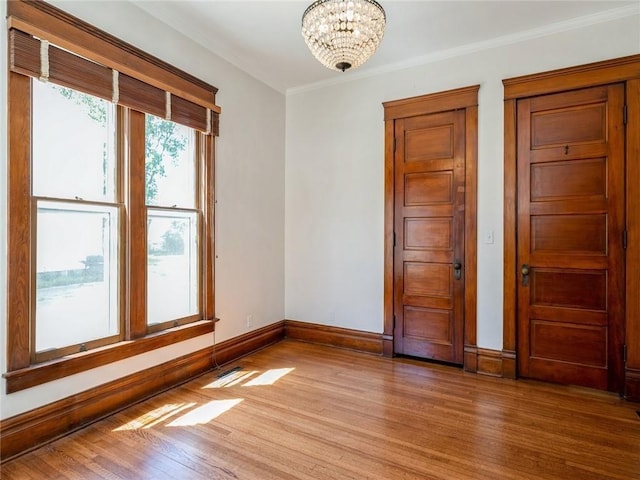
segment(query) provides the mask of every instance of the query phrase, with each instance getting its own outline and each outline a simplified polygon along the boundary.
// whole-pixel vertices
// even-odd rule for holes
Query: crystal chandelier
[[[308,7],[302,16],[302,34],[308,47],[317,60],[327,67],[333,70],[344,71],[351,68],[356,68],[363,64],[376,50],[383,36],[386,23],[384,8],[374,0],[317,0]]]

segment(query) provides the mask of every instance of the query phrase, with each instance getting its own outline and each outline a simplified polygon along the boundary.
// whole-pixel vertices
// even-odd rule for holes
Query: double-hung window
[[[121,340],[121,310],[118,304],[121,292],[119,279],[123,270],[119,267],[120,251],[120,220],[123,216],[115,181],[120,172],[116,172],[115,106],[108,101],[48,82],[33,80],[31,84],[31,195],[33,211],[31,224],[32,264],[35,269],[35,283],[32,287],[35,298],[31,321],[32,337],[31,341],[32,359],[37,362]]]
[[[154,331],[172,322],[178,325],[180,319],[189,319],[198,315],[199,285],[199,217],[197,207],[197,170],[194,130],[151,115],[146,115],[146,162],[145,166],[147,218],[147,326]],[[158,148],[158,142],[163,143],[163,148]]]
[[[214,138],[217,134],[219,108],[215,104],[215,88],[42,2],[13,1],[8,3],[10,60],[8,89],[9,93],[8,223],[7,392],[12,392],[203,334],[213,330],[213,198]]]

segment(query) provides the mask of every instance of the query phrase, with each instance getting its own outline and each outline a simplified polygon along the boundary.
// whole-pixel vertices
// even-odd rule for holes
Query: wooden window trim
[[[384,210],[385,222],[384,245],[384,310],[383,355],[393,356],[394,308],[393,296],[394,268],[393,262],[394,242],[394,164],[395,120],[420,115],[459,109],[464,109],[467,134],[465,160],[466,165],[465,208],[465,246],[466,266],[465,270],[464,331],[464,356],[463,365],[465,370],[475,372],[477,368],[477,306],[476,302],[477,290],[477,191],[478,93],[480,86],[476,85],[457,89],[383,103],[385,115],[385,205]]]
[[[8,240],[7,273],[7,340],[7,370],[11,371],[30,366],[30,317],[31,299],[29,282],[31,277],[30,225],[31,209],[31,119],[30,110],[31,88],[31,78],[9,71],[8,86],[8,112],[9,124],[8,147],[8,185],[11,190],[7,200],[7,236]]]
[[[199,175],[198,181],[200,185],[199,191],[200,195],[199,201],[202,214],[201,221],[201,239],[204,243],[201,253],[204,267],[201,272],[201,312],[205,319],[215,319],[214,256],[214,236],[215,194],[214,190],[215,180],[215,152],[213,135],[200,135],[196,137],[200,145],[197,150],[199,155],[198,160],[200,164],[198,169]],[[208,188],[201,188],[208,185]]]
[[[190,317],[191,323],[157,332],[146,325],[146,235],[145,166],[143,162],[131,162],[130,158],[144,158],[144,142],[128,142],[128,151],[124,152],[124,170],[130,169],[129,174],[120,176],[126,185],[122,186],[130,209],[128,222],[122,217],[123,238],[127,238],[127,248],[121,263],[128,305],[124,305],[124,328],[122,333],[125,340],[91,350],[36,364],[31,364],[30,331],[31,289],[28,282],[31,277],[31,182],[31,78],[14,72],[9,72],[9,155],[8,178],[11,192],[8,199],[8,243],[10,254],[8,258],[8,300],[7,345],[7,373],[2,375],[6,380],[6,392],[12,393],[46,382],[84,371],[211,332],[214,328],[212,233],[214,189],[204,187],[213,185],[214,157],[213,136],[197,132],[199,147],[197,159],[201,173],[199,177],[200,202],[205,202],[199,208],[202,212],[202,240],[205,244],[201,251],[201,293],[201,317]],[[143,139],[145,132],[145,114],[134,110],[118,109],[119,127],[122,135],[126,131]],[[132,264],[133,259],[137,259],[137,264]],[[23,282],[14,279],[28,279]]]
[[[628,273],[638,271],[640,258],[640,184],[630,179],[638,178],[640,167],[637,160],[640,149],[640,108],[638,97],[640,90],[640,54],[503,80],[504,90],[504,285],[503,308],[503,376],[516,379],[517,304],[515,284],[518,279],[516,247],[517,231],[516,201],[517,135],[516,103],[518,99],[545,94],[609,84],[619,82],[625,82],[628,119],[626,128],[627,178],[627,218],[628,246],[626,252],[626,311],[625,343],[627,347],[627,359],[625,369],[625,397],[638,401],[640,397],[640,299],[637,294],[640,282],[636,276]]]
[[[215,103],[216,88],[185,72],[180,70],[161,60],[41,0],[9,0],[7,3],[8,27],[17,29],[40,38],[44,38],[57,45],[95,62],[119,71],[160,89],[164,90],[209,109],[218,114],[222,111]]]
[[[199,336],[213,332],[215,322],[210,319],[197,322],[163,331],[134,340],[120,342],[85,352],[75,354],[65,357],[6,373],[2,376],[6,379],[6,393],[9,394],[101,366]]]
[[[126,265],[128,269],[127,273],[126,298],[129,304],[125,311],[128,317],[125,322],[125,338],[135,339],[144,337],[147,332],[146,316],[147,312],[147,272],[146,268],[147,254],[147,228],[145,178],[145,163],[131,161],[137,158],[145,158],[145,142],[128,142],[128,148],[126,160],[129,175],[122,175],[128,183],[125,189],[129,210],[129,219],[127,237]],[[125,115],[127,119],[125,127],[133,138],[145,138],[146,133],[145,122],[145,114],[135,110],[129,110]]]
[[[212,125],[211,119],[218,116],[217,112],[147,83],[139,79],[90,60],[50,43],[43,44],[44,39],[37,38],[28,33],[12,28],[9,32],[10,70],[30,77],[39,78],[44,74],[53,83],[105,99],[133,109],[173,121],[203,132],[218,134],[218,124]],[[46,49],[48,60],[42,64],[42,46]],[[166,107],[170,96],[170,110]]]

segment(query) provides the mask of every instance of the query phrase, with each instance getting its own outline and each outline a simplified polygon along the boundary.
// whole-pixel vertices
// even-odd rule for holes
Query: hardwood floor
[[[640,479],[640,405],[626,402],[612,394],[580,388],[564,387],[521,380],[515,381],[470,374],[454,368],[405,359],[391,359],[294,341],[286,340],[221,369],[242,368],[218,379],[215,371],[130,408],[1,466],[2,479],[347,479],[504,479],[621,480]]]

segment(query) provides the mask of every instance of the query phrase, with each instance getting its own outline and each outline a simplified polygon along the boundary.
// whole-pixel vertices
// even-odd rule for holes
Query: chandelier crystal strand
[[[302,17],[302,34],[308,47],[314,56],[325,66],[333,70],[343,71],[356,68],[363,64],[376,50],[382,39],[386,23],[386,18],[384,10],[375,0],[352,0],[348,1],[334,0],[317,0],[307,8]]]

